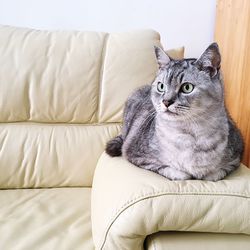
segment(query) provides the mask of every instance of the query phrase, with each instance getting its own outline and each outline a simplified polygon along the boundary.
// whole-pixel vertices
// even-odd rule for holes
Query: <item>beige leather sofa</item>
[[[157,69],[152,46],[161,44],[158,33],[149,30],[118,34],[62,31],[52,32],[0,26],[0,226],[0,250],[35,250],[39,249],[58,250],[96,249],[115,250],[128,250],[147,249],[161,250],[176,249],[250,249],[250,170],[243,166],[224,180],[215,183],[202,181],[170,181],[154,173],[135,167],[121,158],[111,158],[103,153],[106,141],[119,133],[121,126],[123,105],[130,92],[137,87],[151,82]],[[171,51],[173,57],[182,57],[183,50]]]

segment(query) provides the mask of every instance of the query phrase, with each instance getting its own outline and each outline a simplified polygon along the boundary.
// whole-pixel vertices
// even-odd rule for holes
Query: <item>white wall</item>
[[[151,28],[160,32],[162,38],[162,42],[165,48],[171,48],[186,45],[186,57],[197,57],[213,39],[215,16],[215,12],[216,0],[0,0],[0,24],[5,24],[19,26],[31,27],[39,29],[74,29],[83,30],[106,31],[110,32],[115,31],[124,31],[134,29]]]

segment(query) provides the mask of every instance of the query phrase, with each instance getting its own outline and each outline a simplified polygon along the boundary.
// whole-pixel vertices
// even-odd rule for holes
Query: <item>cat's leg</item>
[[[185,180],[192,179],[192,176],[182,171],[172,168],[168,166],[164,166],[156,164],[152,164],[152,163],[150,164],[144,164],[139,167],[141,167],[148,170],[152,171],[161,175],[167,178],[167,179],[174,180]]]
[[[152,171],[165,177],[168,179],[173,180],[185,180],[192,179],[192,176],[184,172],[170,167],[166,165],[162,165],[156,160],[152,158],[139,157],[135,157],[128,160],[135,165],[141,168]]]
[[[202,178],[203,180],[212,181],[218,181],[224,178],[228,175],[239,166],[233,165],[231,169],[227,168],[228,169],[221,168],[215,171],[211,172],[203,178]]]
[[[225,164],[225,166],[221,168],[219,168],[209,173],[205,176],[204,176],[203,180],[212,181],[216,181],[220,180],[224,178],[232,172],[239,167],[240,163],[240,158],[237,158],[233,160],[228,164]]]
[[[158,168],[158,173],[163,176],[171,180],[187,180],[192,179],[192,176],[188,174],[187,173],[168,166],[164,166],[159,169]]]
[[[223,179],[227,174],[225,170],[223,169],[219,169],[219,170],[211,172],[209,174],[202,178],[203,180],[210,181],[217,181]]]

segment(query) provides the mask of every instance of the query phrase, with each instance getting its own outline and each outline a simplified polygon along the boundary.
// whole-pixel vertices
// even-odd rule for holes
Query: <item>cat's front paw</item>
[[[172,180],[174,181],[183,180],[189,180],[193,178],[189,175],[186,174],[184,175],[172,177],[171,181]]]
[[[171,180],[177,181],[180,180],[189,180],[193,178],[189,175],[183,172],[177,174],[176,175],[171,177]]]
[[[218,181],[224,178],[227,174],[225,170],[221,169],[217,170],[219,171],[209,173],[208,175],[204,176],[203,180],[210,181],[214,181],[212,182]]]
[[[192,179],[192,176],[188,174],[185,172],[169,167],[164,167],[160,169],[159,168],[158,173],[161,175],[171,180],[188,180]]]

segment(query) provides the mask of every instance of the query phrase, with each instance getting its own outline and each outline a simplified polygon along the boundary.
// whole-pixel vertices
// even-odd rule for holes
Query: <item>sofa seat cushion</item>
[[[49,250],[55,249],[66,250],[88,249],[89,250],[94,249],[91,234],[90,209],[90,202],[91,188],[55,188],[53,189],[36,189],[0,190],[0,249],[7,249],[30,250],[38,249]]]
[[[103,154],[99,160],[95,173],[92,189],[92,203],[91,210],[93,239],[97,249],[131,249],[136,250],[140,248],[146,236],[161,231],[189,231],[213,233],[250,234],[250,170],[243,165],[230,175],[223,180],[215,182],[197,180],[179,181],[171,181],[157,174],[137,167],[131,164],[122,157],[111,158],[107,154]]]
[[[85,125],[81,124],[55,124],[25,123],[18,122],[16,123],[0,123],[0,173],[5,173],[0,175],[0,189],[24,188],[77,187],[91,186],[95,168],[98,160],[104,149],[106,142],[119,133],[121,125],[117,123],[111,124]]]
[[[146,241],[147,249],[150,250],[200,250],[200,249],[207,250],[213,250],[217,249],[222,250],[233,250],[237,249],[244,250],[248,250],[250,245],[250,236],[241,234],[224,234],[206,233],[184,232],[161,232],[149,236]]]

